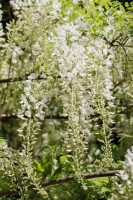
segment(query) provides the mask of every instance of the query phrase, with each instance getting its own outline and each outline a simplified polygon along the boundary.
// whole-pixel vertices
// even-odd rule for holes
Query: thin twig
[[[0,80],[0,84],[7,83],[16,82],[20,81],[24,81],[28,79],[28,77],[30,74],[31,73],[27,74],[26,73],[23,77],[19,76],[21,77],[16,77],[12,78],[2,79]],[[43,78],[38,77],[37,80],[38,80]]]
[[[15,114],[7,115],[9,114],[5,115],[7,114],[3,114],[0,116],[0,120],[3,122],[4,122],[11,119],[19,119],[19,117]],[[44,117],[46,118],[44,119],[58,119],[62,120],[63,119],[64,120],[68,120],[68,116],[58,115],[49,115]],[[25,117],[26,119],[26,116]]]

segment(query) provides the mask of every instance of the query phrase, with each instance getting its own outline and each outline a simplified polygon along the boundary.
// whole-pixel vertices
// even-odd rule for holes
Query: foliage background
[[[78,93],[73,93],[74,98],[78,100],[69,116],[65,115],[61,101],[66,96],[63,96],[66,91],[65,82],[63,86],[57,81],[58,77],[58,59],[50,58],[51,53],[53,50],[53,46],[57,41],[57,49],[60,49],[60,40],[58,43],[58,35],[50,34],[59,22],[62,26],[64,22],[64,18],[68,15],[67,11],[72,5],[72,1],[62,1],[63,6],[62,17],[48,18],[51,7],[50,8],[49,4],[45,14],[36,8],[27,10],[22,8],[22,12],[19,17],[19,12],[16,14],[12,6],[10,6],[9,1],[1,1],[3,14],[2,21],[4,34],[2,37],[5,41],[1,41],[1,61],[0,65],[1,71],[1,80],[12,79],[18,78],[18,81],[8,81],[1,84],[1,92],[0,96],[1,100],[0,109],[1,118],[0,125],[1,149],[0,153],[2,166],[3,168],[0,173],[0,186],[2,191],[16,189],[20,192],[15,196],[8,195],[1,199],[32,199],[88,199],[131,199],[132,195],[132,173],[131,169],[132,163],[132,150],[126,150],[131,148],[133,144],[132,135],[133,124],[132,95],[132,36],[133,32],[132,15],[132,3],[129,5],[122,1],[122,5],[114,1],[112,5],[109,1],[95,1],[94,12],[86,14],[86,2],[80,1],[74,7],[74,11],[70,16],[68,25],[72,26],[73,21],[79,17],[83,18],[88,26],[81,29],[82,35],[88,36],[88,41],[98,49],[108,48],[108,54],[112,55],[113,62],[110,71],[113,86],[109,88],[114,99],[111,99],[98,93],[93,96],[92,87],[81,81],[81,86],[86,89],[95,101],[91,106],[94,110],[87,119],[90,125],[86,128],[94,133],[90,137],[82,136],[81,131],[77,130],[78,124],[74,125],[79,135],[71,135],[64,137],[68,124],[73,128],[74,120],[79,114],[76,108],[80,105]],[[28,113],[21,112],[23,104],[22,94],[26,95],[28,87],[32,87],[30,95],[36,98],[38,102],[47,94],[49,100],[41,110],[32,108],[32,116]],[[82,174],[89,173],[123,169],[124,166],[125,171],[123,177],[129,180],[127,185],[124,181],[115,178],[98,178],[85,181]],[[44,191],[40,184],[41,180],[52,180],[75,175],[75,181],[48,187]],[[96,86],[100,84],[100,80],[104,79],[102,70],[97,69],[89,72],[96,82]],[[114,18],[109,26],[113,25],[114,32],[107,29],[107,18],[111,18],[112,14]],[[27,190],[28,184],[33,184],[36,189],[31,191]],[[77,88],[75,83],[68,84],[70,94],[73,87]],[[104,44],[101,48],[95,41],[99,42],[99,38],[102,38]],[[40,42],[41,50],[34,46],[36,40]],[[109,81],[106,86],[102,81],[100,91],[108,87]],[[41,111],[46,111],[45,120],[39,115]],[[55,97],[64,89],[62,99]],[[47,79],[44,86],[44,81],[34,81],[34,79]],[[46,36],[55,38],[49,43]],[[31,79],[34,82],[28,85],[27,79]],[[91,35],[86,35],[88,27],[91,32]],[[35,12],[39,13],[36,19],[36,24],[34,16]],[[38,113],[37,120],[31,119]],[[105,127],[107,134],[102,134]],[[95,10],[95,6],[103,9]],[[68,47],[70,41],[68,31]],[[83,99],[87,94],[83,91]],[[23,116],[25,118],[26,126],[23,122]],[[46,198],[46,190],[50,196]],[[127,178],[127,172],[131,173]],[[43,39],[39,40],[40,34]],[[20,131],[21,136],[17,136]],[[83,144],[85,140],[88,144]],[[56,67],[53,70],[52,65]],[[45,69],[43,72],[42,65]],[[103,62],[99,60],[95,62]],[[22,115],[20,119],[17,117]],[[61,81],[65,80],[62,77]],[[118,9],[121,13],[119,15]],[[73,145],[76,143],[77,147]],[[2,46],[7,43],[8,45]],[[71,103],[66,109],[68,109]]]

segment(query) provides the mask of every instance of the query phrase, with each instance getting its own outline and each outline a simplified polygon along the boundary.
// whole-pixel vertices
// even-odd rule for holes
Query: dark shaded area
[[[132,2],[133,4],[133,0],[117,0],[119,2],[120,2],[127,12],[127,9],[125,5],[126,2],[130,3],[129,4],[130,6]],[[112,0],[112,2],[115,2],[116,0]]]
[[[20,124],[20,119],[16,118],[17,119],[13,118],[7,118],[3,121],[4,120],[0,119],[0,138],[5,138],[8,142],[9,146],[13,146],[11,147],[17,148],[21,147],[21,138],[18,139],[18,135],[17,130],[19,128]]]
[[[0,0],[0,3],[2,6],[3,15],[2,22],[4,30],[5,30],[7,22],[8,24],[13,18],[14,20],[13,12],[9,2],[11,1],[9,0]]]
[[[126,2],[130,3],[133,2],[132,0],[120,0],[118,1],[124,4]]]

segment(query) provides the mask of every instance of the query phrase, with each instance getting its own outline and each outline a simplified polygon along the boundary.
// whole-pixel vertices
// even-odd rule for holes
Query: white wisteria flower
[[[121,176],[124,181],[129,181],[127,182],[131,184],[131,181],[133,181],[133,147],[132,145],[131,149],[128,149],[126,154],[125,157],[125,161],[123,166],[123,170],[121,174]]]

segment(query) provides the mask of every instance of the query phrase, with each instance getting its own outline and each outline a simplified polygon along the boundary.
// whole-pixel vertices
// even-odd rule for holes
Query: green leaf
[[[98,3],[99,0],[94,0],[95,3]]]
[[[71,20],[69,21],[71,21],[75,20],[78,16],[79,15],[75,12],[73,13],[72,14],[69,19]]]
[[[117,161],[117,163],[118,169],[122,169],[123,167],[123,161]]]
[[[0,142],[5,142],[6,140],[2,138],[0,138]]]
[[[120,10],[123,12],[125,12],[125,8],[121,5],[119,5]]]
[[[105,21],[101,20],[97,23],[101,26],[102,26],[104,22]]]
[[[129,8],[127,7],[129,7],[129,3],[127,2],[125,2],[125,7]]]
[[[102,186],[103,185],[100,180],[96,179],[92,181],[94,182],[92,183],[95,183],[95,185],[100,186]]]
[[[60,156],[60,163],[62,164],[66,164],[67,161],[68,163],[67,157],[65,156]]]
[[[111,190],[105,187],[102,187],[101,192],[103,193],[107,192],[111,192]]]
[[[111,1],[109,0],[108,3],[111,7],[113,5]]]
[[[107,177],[102,177],[98,178],[94,180],[91,181],[96,184],[96,185],[100,187],[104,185],[102,184],[107,184],[109,182],[109,178]]]
[[[38,171],[43,172],[44,172],[44,168],[42,167],[40,163],[38,163],[37,168]]]
[[[110,8],[108,4],[109,3],[105,3],[105,5],[104,5],[106,9],[107,10],[111,9]]]

